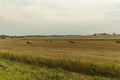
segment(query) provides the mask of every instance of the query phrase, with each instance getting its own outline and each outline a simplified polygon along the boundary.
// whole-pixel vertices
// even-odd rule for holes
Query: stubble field
[[[27,65],[33,65],[37,67],[46,67],[52,69],[58,70],[58,74],[59,72],[59,68],[63,70],[63,73],[65,72],[64,71],[68,71],[68,73],[74,73],[74,75],[76,74],[77,76],[72,76],[75,77],[70,79],[73,80],[77,80],[75,79],[82,80],[99,80],[101,79],[106,80],[110,80],[116,78],[119,80],[120,76],[120,44],[115,42],[115,40],[113,39],[83,39],[75,38],[77,39],[65,38],[61,38],[63,39],[57,38],[21,38],[11,39],[7,38],[9,39],[1,39],[0,42],[0,56],[2,59],[6,59],[12,61],[25,63]],[[83,78],[79,78],[82,76],[80,76],[81,74],[85,76],[85,75],[89,76],[93,76],[93,77],[89,78],[87,77]],[[26,42],[28,41],[32,41],[32,44],[27,44]],[[75,42],[76,43],[72,43],[68,41],[71,40]],[[62,79],[58,79],[60,80],[65,80],[68,78],[64,79],[62,77]],[[45,79],[36,79],[39,80],[47,80]],[[106,78],[101,78],[101,76],[104,77],[108,77]],[[95,75],[98,78],[94,78]],[[62,75],[62,76],[65,75],[67,74],[63,74]],[[52,79],[50,80],[54,80],[55,79]],[[55,80],[59,80],[57,79],[56,78]],[[77,77],[76,79],[74,78]]]

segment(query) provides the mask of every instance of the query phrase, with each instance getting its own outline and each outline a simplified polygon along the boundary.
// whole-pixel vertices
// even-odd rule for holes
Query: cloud
[[[95,28],[95,30],[99,27],[104,29],[104,27],[111,25],[111,27],[115,25],[118,26],[120,25],[118,22],[117,24],[115,23],[120,21],[119,12],[120,14],[120,8],[119,3],[120,5],[120,0],[0,0],[0,19],[7,21],[13,22],[14,24],[21,25],[35,27],[39,27],[39,29],[45,27],[47,28],[52,27],[63,27],[60,29],[65,29],[69,27],[72,27],[69,29],[73,29],[73,26],[77,26],[76,28],[89,27],[87,26],[91,27],[91,26]],[[71,24],[72,26],[70,26]],[[65,27],[66,26],[68,27]],[[63,28],[64,27],[66,28]]]

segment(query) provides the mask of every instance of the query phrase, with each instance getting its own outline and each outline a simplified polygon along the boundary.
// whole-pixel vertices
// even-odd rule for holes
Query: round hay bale
[[[75,43],[75,41],[73,40],[68,40],[69,43]]]
[[[32,41],[27,41],[27,44],[32,44]]]
[[[116,40],[116,43],[120,43],[120,40]]]

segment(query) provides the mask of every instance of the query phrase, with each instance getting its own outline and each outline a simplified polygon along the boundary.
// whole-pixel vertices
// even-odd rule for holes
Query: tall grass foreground
[[[57,58],[48,56],[44,56],[31,54],[18,54],[12,53],[0,52],[0,57],[13,61],[23,62],[24,63],[31,64],[39,66],[46,66],[52,68],[61,68],[65,70],[75,72],[88,74],[93,75],[107,76],[116,77],[120,77],[120,65],[115,63],[109,62],[95,62],[93,63],[92,61],[78,60],[67,58],[63,59],[58,57]]]

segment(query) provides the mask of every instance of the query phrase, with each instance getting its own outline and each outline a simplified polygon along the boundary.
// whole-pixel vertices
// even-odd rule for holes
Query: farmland
[[[118,43],[116,43],[116,38],[111,38],[111,37],[106,39],[104,38],[100,39],[93,37],[94,38],[86,37],[82,38],[76,37],[78,38],[70,37],[67,38],[63,37],[52,37],[34,38],[29,37],[25,38],[17,38],[9,39],[11,38],[5,39],[1,39],[0,42],[0,56],[1,64],[4,63],[4,64],[9,66],[12,73],[14,73],[14,71],[16,68],[17,67],[10,64],[14,63],[19,67],[20,67],[23,72],[25,71],[30,74],[25,74],[28,75],[29,75],[29,80],[31,79],[38,80],[64,80],[101,80],[101,79],[105,80],[118,79],[120,78],[120,44]],[[26,78],[16,79],[19,80],[24,80],[28,79],[26,75]],[[71,43],[67,40],[71,40],[75,41],[75,43]],[[28,41],[32,41],[32,44],[27,44],[26,42]],[[24,74],[22,74],[19,73],[21,72],[17,72],[21,75],[16,76],[19,77]],[[46,73],[41,75],[42,72],[41,71],[45,72]],[[34,69],[31,69],[31,67],[34,67]],[[34,72],[36,73],[32,73],[31,70]],[[58,76],[57,78],[53,76]],[[42,78],[42,77],[46,77],[47,78]],[[4,73],[6,72],[8,71],[4,71]],[[37,74],[37,72],[39,73],[41,74]],[[11,80],[11,78],[7,78],[9,79]],[[24,65],[21,67],[19,66]],[[26,69],[23,68],[25,67]],[[31,75],[34,74],[33,76]],[[68,76],[73,76],[71,77]],[[27,72],[26,70],[27,68]]]

